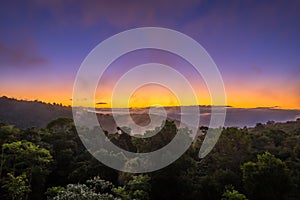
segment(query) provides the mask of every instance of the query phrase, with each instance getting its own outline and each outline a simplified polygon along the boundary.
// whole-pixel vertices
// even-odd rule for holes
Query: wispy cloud
[[[134,0],[128,1],[119,0],[107,1],[96,0],[84,1],[73,1],[62,1],[58,0],[48,1],[44,1],[32,0],[31,2],[33,11],[38,12],[43,9],[48,11],[54,18],[65,24],[74,23],[79,23],[85,26],[96,25],[105,22],[117,27],[125,28],[123,27],[142,25],[154,25],[158,23],[167,22],[166,24],[176,24],[178,20],[182,19],[186,13],[193,9],[203,1],[196,0],[185,1],[177,0],[167,0],[163,1],[159,0],[147,1]]]
[[[34,44],[31,40],[27,40],[26,42],[20,43],[17,45],[10,45],[4,42],[0,41],[0,64],[1,62],[0,68],[5,68],[10,67],[19,68],[39,66],[48,62],[48,60],[44,57],[38,54],[38,53]]]

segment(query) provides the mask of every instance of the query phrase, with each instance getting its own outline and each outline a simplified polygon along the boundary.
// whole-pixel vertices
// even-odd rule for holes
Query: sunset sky
[[[89,52],[102,41],[115,34],[129,29],[148,26],[169,28],[183,33],[193,38],[205,48],[217,65],[223,78],[227,96],[227,105],[238,107],[261,107],[300,108],[300,1],[291,1],[205,1],[199,0],[179,1],[175,0],[129,1],[118,0],[106,1],[62,1],[58,0],[46,1],[33,0],[25,1],[13,1],[1,1],[0,7],[0,96],[14,97],[18,99],[39,100],[46,102],[54,102],[71,105],[73,83],[78,69]],[[194,73],[193,69],[187,62],[175,55],[157,50],[141,50],[122,56],[111,65],[100,81],[96,96],[97,106],[107,107],[111,106],[110,97],[113,86],[120,77],[133,66],[151,62],[156,62],[171,66],[185,76],[191,83],[199,100],[199,104],[210,104],[209,96],[202,78]],[[166,88],[156,85],[147,85],[135,91],[127,105],[131,107],[149,106],[157,103],[164,105],[179,105],[176,95]],[[124,102],[118,105],[125,105]]]

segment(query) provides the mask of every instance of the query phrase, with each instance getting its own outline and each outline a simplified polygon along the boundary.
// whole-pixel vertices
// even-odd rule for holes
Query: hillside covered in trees
[[[160,170],[144,174],[132,174],[120,172],[107,167],[91,156],[81,142],[77,134],[72,119],[66,118],[59,118],[49,122],[45,128],[28,128],[20,129],[8,124],[1,124],[0,129],[1,162],[0,169],[0,199],[122,199],[254,199],[300,199],[300,120],[283,123],[277,123],[270,121],[265,124],[258,124],[253,128],[237,128],[233,127],[223,128],[222,134],[213,150],[203,159],[198,159],[198,152],[205,136],[200,136],[186,152],[174,163]],[[124,149],[136,152],[148,152],[160,148],[172,140],[177,130],[175,123],[171,121],[167,121],[163,129],[155,136],[145,139],[135,138],[125,134],[109,133],[108,137],[112,142]]]
[[[46,103],[36,100],[37,101],[18,100],[13,98],[9,98],[5,96],[0,97],[0,123],[11,124],[19,128],[26,128],[34,126],[40,128],[46,127],[47,123],[53,119],[60,117],[72,117],[71,107],[65,107],[60,104],[52,103],[54,104]]]

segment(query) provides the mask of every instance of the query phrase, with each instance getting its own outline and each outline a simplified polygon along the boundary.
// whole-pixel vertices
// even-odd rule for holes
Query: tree
[[[75,129],[74,122],[73,124],[73,119],[69,118],[65,118],[61,117],[53,120],[47,124],[46,128],[52,132],[54,133],[58,133],[74,131]]]
[[[150,198],[151,184],[150,186],[149,180],[150,182],[150,177],[146,175],[139,175],[137,176],[133,176],[132,178],[125,186],[116,188],[113,189],[114,192],[123,199],[127,200],[149,200]]]
[[[112,190],[114,186],[111,182],[100,179],[100,177],[94,177],[93,179],[87,180],[86,184],[68,184],[66,188],[57,187],[49,188],[46,193],[47,197],[47,199],[60,200],[79,200],[77,199],[84,200],[118,200],[118,198],[114,197]]]
[[[49,144],[49,148],[54,159],[53,166],[52,164],[53,169],[48,180],[50,185],[65,185],[69,182],[68,177],[74,169],[75,165],[75,160],[77,157],[78,152],[82,152],[85,149],[80,140],[76,132],[74,127],[73,120],[68,118],[58,118],[48,123],[47,128],[43,136],[43,142],[47,143]],[[55,182],[57,184],[52,184]]]
[[[8,196],[13,200],[20,200],[25,199],[26,195],[30,192],[30,185],[28,184],[28,180],[26,174],[27,173],[22,173],[22,174],[16,177],[13,174],[9,173],[7,175],[8,177],[6,181],[4,181],[2,188],[6,189],[8,192]]]
[[[28,177],[28,184],[34,187],[32,191],[36,190],[35,186],[38,190],[44,189],[39,187],[43,186],[43,182],[45,182],[45,177],[49,172],[47,168],[47,164],[48,164],[52,161],[52,157],[49,151],[34,144],[30,142],[26,141],[19,141],[17,142],[7,143],[3,144],[2,149],[1,162],[2,170],[6,172],[11,174],[12,176],[8,175],[8,177],[4,177],[4,179],[11,179],[14,177],[24,173],[26,174],[26,180]],[[28,197],[28,192],[27,195],[25,199],[29,198]],[[23,177],[20,175],[19,179]]]
[[[8,126],[1,126],[0,129],[0,145],[3,145],[4,143],[8,143],[16,141],[20,138],[20,130],[15,128],[11,125],[6,125]]]
[[[116,199],[111,195],[105,194],[102,194],[104,195],[97,193],[89,188],[84,184],[68,184],[66,188],[66,189],[63,190],[58,192],[58,195],[53,198],[53,200],[96,200],[112,200]],[[52,198],[47,198],[50,199]]]
[[[240,193],[231,186],[229,186],[229,188],[228,186],[222,196],[222,199],[220,200],[247,200],[246,196],[245,195]]]
[[[244,187],[250,199],[283,199],[284,197],[289,191],[291,187],[291,178],[290,173],[285,163],[268,152],[264,152],[266,153],[257,156],[257,162],[247,162],[242,165],[241,168],[243,175],[243,179]]]

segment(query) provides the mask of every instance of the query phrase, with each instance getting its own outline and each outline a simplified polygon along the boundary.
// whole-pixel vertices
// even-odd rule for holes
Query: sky
[[[164,0],[141,1],[137,0],[129,1],[116,0],[108,1],[80,1],[62,0],[42,1],[38,0],[18,1],[13,0],[0,2],[0,95],[22,99],[61,103],[65,105],[71,105],[73,85],[77,72],[86,56],[102,41],[120,32],[134,28],[145,27],[162,27],[172,29],[188,35],[204,47],[216,64],[223,78],[227,99],[227,105],[243,108],[260,107],[275,107],[293,109],[300,109],[300,20],[300,2],[296,0],[286,1],[269,1],[265,0],[255,1],[246,0],[240,1],[231,0],[225,1],[192,0],[186,1]],[[110,107],[112,90],[118,79],[133,66],[151,62],[156,62],[168,65],[182,73],[191,83],[198,99],[200,104],[210,104],[210,97],[202,77],[197,75],[190,64],[177,56],[167,52],[148,49],[129,53],[120,57],[113,63],[109,67],[99,82],[95,100],[99,107]],[[116,106],[142,107],[156,104],[167,105],[179,105],[180,101],[170,89],[159,85],[145,85],[134,91],[130,99],[121,102]]]

